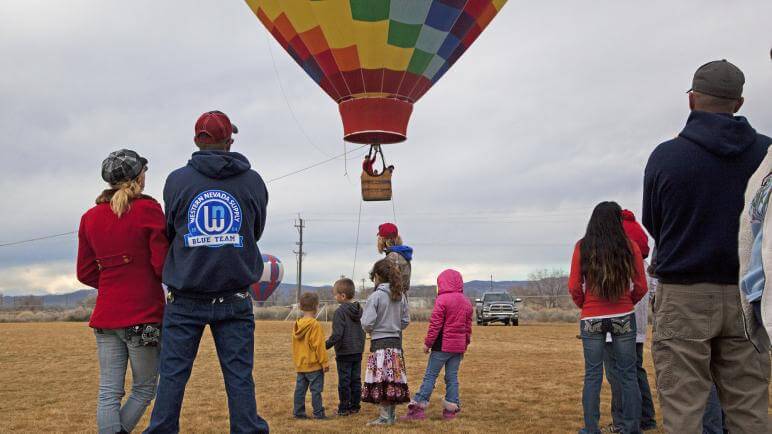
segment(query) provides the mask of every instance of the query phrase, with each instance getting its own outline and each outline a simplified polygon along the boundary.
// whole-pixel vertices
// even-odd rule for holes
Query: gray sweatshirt
[[[372,340],[392,337],[398,339],[401,335],[401,330],[404,330],[409,324],[410,320],[407,299],[403,296],[400,301],[392,301],[390,297],[390,288],[388,284],[380,284],[374,292],[368,297],[364,311],[361,319],[361,323],[364,330],[371,335]]]

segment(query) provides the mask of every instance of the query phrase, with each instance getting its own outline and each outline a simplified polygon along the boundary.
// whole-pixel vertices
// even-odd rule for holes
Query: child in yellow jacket
[[[322,392],[324,385],[324,373],[329,370],[328,357],[326,349],[323,329],[315,318],[320,300],[317,294],[308,292],[301,294],[299,301],[299,307],[303,312],[303,317],[297,320],[294,326],[292,343],[293,359],[297,373],[293,414],[296,419],[308,419],[305,408],[305,398],[306,392],[310,387],[312,399],[313,413],[315,419],[326,419],[322,398]]]

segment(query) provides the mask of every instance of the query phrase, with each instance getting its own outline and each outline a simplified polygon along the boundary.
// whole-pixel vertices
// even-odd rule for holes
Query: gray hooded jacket
[[[409,312],[407,300],[403,294],[400,301],[395,301],[391,300],[389,284],[380,284],[373,293],[368,297],[364,311],[361,319],[361,323],[364,330],[371,335],[371,339],[374,340],[385,338],[400,338],[402,330],[406,329],[410,322]]]

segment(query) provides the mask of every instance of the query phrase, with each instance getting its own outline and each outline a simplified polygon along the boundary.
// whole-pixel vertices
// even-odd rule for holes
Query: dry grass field
[[[463,411],[454,422],[441,421],[438,399],[443,396],[444,388],[440,381],[433,397],[428,420],[416,423],[398,423],[391,432],[444,432],[448,433],[489,432],[567,433],[576,431],[581,425],[581,393],[583,364],[580,341],[576,339],[577,326],[570,324],[540,324],[515,327],[475,327],[471,347],[462,365],[460,376]],[[0,324],[0,433],[95,432],[95,407],[98,379],[95,339],[85,323],[34,323],[30,324]],[[256,366],[254,372],[259,413],[268,420],[273,432],[376,432],[363,425],[377,414],[374,406],[365,404],[359,416],[321,421],[296,421],[290,416],[295,375],[291,361],[290,346],[291,322],[261,321],[256,324]],[[181,420],[182,433],[228,433],[226,396],[211,336],[206,332],[187,389]],[[420,383],[427,358],[420,350],[427,323],[415,323],[406,331],[405,342],[410,389],[413,393]],[[337,400],[335,366],[326,378],[324,397],[328,415],[333,415]],[[609,422],[608,386],[603,391],[603,423]],[[646,364],[653,386],[653,370],[647,347]],[[148,424],[149,410],[138,427],[143,428]],[[329,323],[324,323],[325,330],[329,333]],[[397,411],[404,415],[405,406]]]

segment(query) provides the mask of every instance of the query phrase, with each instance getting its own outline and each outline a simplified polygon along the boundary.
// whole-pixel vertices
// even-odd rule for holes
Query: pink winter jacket
[[[473,309],[471,303],[463,294],[463,280],[461,274],[454,270],[445,270],[438,276],[438,295],[432,313],[428,331],[425,341],[425,345],[430,348],[434,346],[437,339],[441,339],[441,352],[464,353],[471,339]]]

